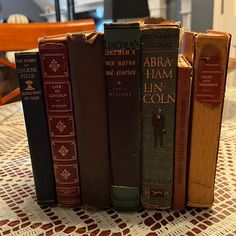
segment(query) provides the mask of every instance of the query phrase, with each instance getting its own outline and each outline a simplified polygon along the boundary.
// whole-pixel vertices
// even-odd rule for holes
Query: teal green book
[[[148,25],[141,30],[141,60],[142,100],[142,113],[141,117],[142,129],[142,190],[141,199],[143,207],[148,208],[166,209],[171,208],[172,204],[173,171],[174,159],[175,129],[177,74],[179,38],[179,26],[174,26]]]
[[[140,61],[140,32],[138,23],[113,23],[104,25],[105,51],[105,76],[107,88],[108,112],[109,133],[110,153],[110,159],[112,175],[111,199],[113,208],[121,210],[136,210],[140,205],[140,148]]]

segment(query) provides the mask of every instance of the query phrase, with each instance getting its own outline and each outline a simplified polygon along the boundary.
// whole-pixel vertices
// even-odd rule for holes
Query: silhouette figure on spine
[[[165,117],[162,113],[162,109],[160,108],[158,108],[156,113],[152,116],[152,124],[153,128],[154,142],[154,147],[157,147],[158,141],[161,148],[165,147],[164,146],[163,140],[163,136],[166,132],[165,125]]]

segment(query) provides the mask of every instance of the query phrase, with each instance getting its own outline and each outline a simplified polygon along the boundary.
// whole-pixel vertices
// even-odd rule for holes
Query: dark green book
[[[140,61],[140,32],[138,23],[114,23],[112,24],[105,24],[105,75],[107,87],[108,105],[109,138],[110,144],[110,154],[112,177],[111,201],[114,208],[122,210],[136,210],[140,205],[140,73],[139,69]]]
[[[52,158],[49,135],[43,91],[43,84],[41,78],[41,73],[38,51],[33,51],[31,52],[20,52],[15,55],[17,76],[18,77],[21,94],[23,108],[26,128],[33,173],[38,204],[43,205],[56,205],[56,192]]]
[[[173,170],[174,158],[175,128],[175,122],[177,71],[179,36],[179,26],[145,25],[141,32],[141,69],[142,91],[142,115],[141,119],[142,125],[142,205],[147,208],[170,208],[172,204]]]

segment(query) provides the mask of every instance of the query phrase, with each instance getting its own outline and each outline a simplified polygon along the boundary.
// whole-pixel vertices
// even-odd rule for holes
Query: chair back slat
[[[82,20],[78,20],[66,22],[46,23],[38,23],[20,24],[16,24],[4,23],[0,24],[0,52],[13,51],[17,51],[26,50],[38,47],[38,38],[45,36],[57,35],[62,34],[77,32],[88,31],[95,31],[95,23],[93,19],[84,19]],[[3,97],[0,96],[0,105],[3,105],[10,101],[20,94],[20,90],[21,89],[17,88],[8,94]],[[3,58],[0,58],[0,64],[13,68],[15,68],[15,64],[12,63]]]
[[[38,38],[45,36],[62,34],[76,32],[87,31],[91,31],[95,30],[95,24],[93,19],[84,19],[82,20],[70,21],[66,22],[46,23],[40,23],[18,24],[14,24],[4,23],[0,24],[0,51],[16,51],[25,50],[37,47],[38,42]]]

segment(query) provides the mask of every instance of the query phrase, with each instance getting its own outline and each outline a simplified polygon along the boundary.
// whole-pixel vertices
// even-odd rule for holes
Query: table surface
[[[21,102],[18,102],[0,107],[0,235],[113,235],[197,235],[212,235],[216,236],[225,235],[236,235],[236,123],[236,118],[224,121],[222,127],[216,177],[215,192],[215,201],[213,207],[209,209],[203,209],[191,208],[179,211],[168,210],[156,211],[143,211],[129,213],[119,212],[112,209],[104,211],[92,209],[57,207],[41,207],[36,203],[36,199],[32,172]]]

